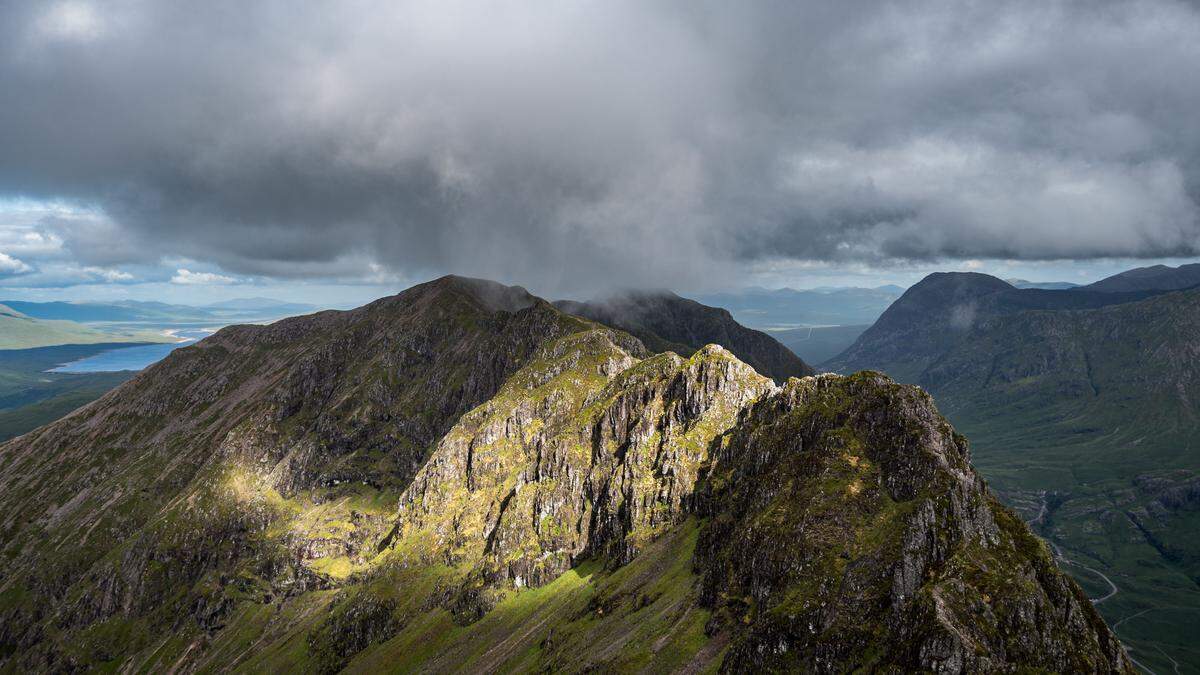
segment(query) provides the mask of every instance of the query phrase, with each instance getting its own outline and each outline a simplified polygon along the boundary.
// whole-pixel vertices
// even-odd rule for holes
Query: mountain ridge
[[[1163,292],[1155,290],[1121,291],[1099,291],[1086,287],[1063,289],[1016,288],[996,277],[975,272],[944,272],[931,274],[910,288],[898,299],[846,350],[824,364],[835,371],[844,372],[867,368],[881,369],[903,381],[915,383],[922,369],[938,356],[962,340],[977,322],[1026,311],[1045,310],[1087,310],[1145,299]]]
[[[1142,291],[1165,291],[1180,290],[1200,285],[1200,263],[1192,263],[1172,267],[1162,264],[1134,269],[1119,273],[1088,285],[1081,288],[1103,292]]]
[[[475,669],[483,670],[744,668],[1006,670],[1016,666],[1131,672],[1123,651],[1079,589],[1055,567],[1047,548],[993,498],[970,466],[966,447],[922,392],[871,373],[771,381],[719,346],[704,346],[687,357],[651,351],[624,332],[564,313],[519,288],[446,277],[348,312],[323,312],[263,326],[230,327],[179,351],[67,418],[0,446],[0,522],[7,564],[0,576],[0,667],[280,670]]]

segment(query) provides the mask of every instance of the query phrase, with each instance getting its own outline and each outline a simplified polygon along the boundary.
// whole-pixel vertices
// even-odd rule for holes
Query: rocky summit
[[[772,380],[715,343],[686,354],[653,350],[631,334],[565,312],[517,288],[448,276],[349,312],[324,312],[264,326],[233,326],[171,356],[69,417],[0,446],[0,671],[243,671],[247,672],[646,671],[1132,672],[1124,650],[1077,586],[1058,570],[1046,545],[994,498],[970,465],[967,442],[940,416],[928,394],[872,372]]]

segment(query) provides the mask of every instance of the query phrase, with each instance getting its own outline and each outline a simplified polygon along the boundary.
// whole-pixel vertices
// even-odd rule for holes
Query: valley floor
[[[1162,492],[1194,485],[1197,473],[1186,469],[1139,472],[1133,479],[1120,477],[1121,468],[1087,459],[1104,449],[1092,444],[1037,447],[1026,452],[1014,452],[1011,436],[998,443],[991,431],[956,419],[956,426],[972,439],[973,461],[1004,501],[1021,513],[1035,531],[1050,542],[1060,566],[1078,582],[1142,668],[1155,673],[1200,672],[1200,644],[1196,640],[1196,626],[1200,625],[1200,581],[1196,560],[1186,552],[1200,534],[1200,511],[1191,505],[1169,516],[1174,541],[1166,541],[1163,533],[1154,531],[1145,514]]]

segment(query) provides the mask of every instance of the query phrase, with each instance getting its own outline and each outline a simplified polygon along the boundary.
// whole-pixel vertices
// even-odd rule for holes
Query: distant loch
[[[128,371],[139,371],[159,361],[177,348],[188,346],[209,335],[215,331],[204,329],[186,329],[176,331],[172,334],[183,339],[176,343],[148,344],[113,349],[78,360],[59,365],[47,371],[57,373],[82,373]]]

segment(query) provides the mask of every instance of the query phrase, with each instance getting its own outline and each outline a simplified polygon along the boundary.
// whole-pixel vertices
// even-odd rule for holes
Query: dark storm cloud
[[[82,265],[120,265],[177,256],[209,261],[234,274],[355,276],[384,268],[404,274],[450,271],[521,280],[549,290],[569,290],[599,283],[677,285],[728,275],[770,259],[872,261],[994,257],[1026,259],[1192,255],[1200,253],[1200,124],[1200,17],[1194,5],[1167,2],[1077,3],[596,3],[426,3],[10,2],[0,11],[0,192],[84,203],[103,217],[46,225]]]

